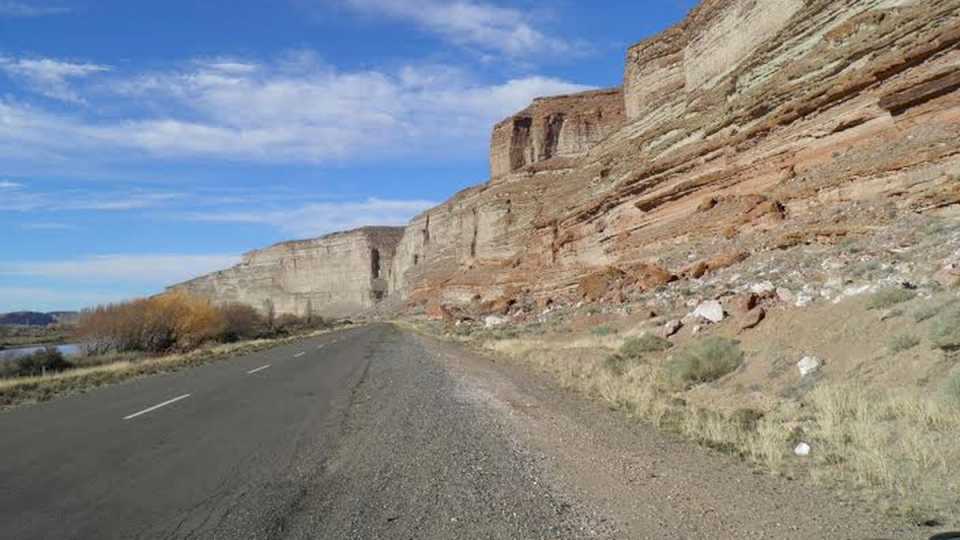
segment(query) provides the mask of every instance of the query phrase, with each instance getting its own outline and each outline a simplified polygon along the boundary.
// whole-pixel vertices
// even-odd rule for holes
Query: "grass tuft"
[[[617,331],[611,327],[607,325],[602,325],[594,328],[591,331],[594,336],[601,337],[605,337],[617,333]]]
[[[650,334],[646,334],[642,336],[627,339],[620,348],[620,354],[628,358],[637,359],[641,358],[647,354],[661,352],[668,350],[673,347],[673,343],[661,337]]]
[[[867,309],[871,310],[884,309],[907,302],[915,298],[917,293],[910,290],[899,288],[891,288],[876,292],[870,299],[867,304]]]
[[[888,349],[893,355],[913,348],[920,344],[920,339],[915,336],[906,334],[893,337],[888,344]]]
[[[739,341],[716,337],[708,337],[686,347],[672,360],[666,364],[665,375],[671,386],[685,388],[693,385],[715,381],[739,368],[743,361],[744,355],[739,346]]]
[[[935,319],[931,328],[931,340],[936,347],[947,352],[960,350],[960,307],[954,307],[939,314]]]

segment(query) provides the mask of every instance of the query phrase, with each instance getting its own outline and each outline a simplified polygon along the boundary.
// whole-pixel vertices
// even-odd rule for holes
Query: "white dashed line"
[[[124,421],[129,420],[156,410],[187,398],[191,396],[191,394],[187,394],[167,401],[151,407],[136,413],[130,415],[123,418]]]
[[[250,375],[260,372],[267,369],[271,367],[269,364],[249,371],[248,370],[247,374]]]
[[[305,355],[307,353],[303,352],[301,352],[294,355],[294,358],[299,358]]]

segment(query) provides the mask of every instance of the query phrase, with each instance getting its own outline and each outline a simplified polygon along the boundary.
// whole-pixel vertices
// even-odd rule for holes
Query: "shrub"
[[[63,371],[72,367],[61,352],[55,347],[46,347],[27,356],[22,357],[16,360],[16,369],[13,374],[17,376],[28,376],[39,375],[45,372],[54,372]]]
[[[739,346],[738,341],[717,337],[708,337],[688,346],[666,365],[666,375],[668,382],[677,387],[687,387],[697,384],[715,381],[736,370],[742,364],[744,355]]]
[[[208,301],[182,292],[174,292],[146,299],[98,307],[84,313],[78,322],[77,333],[87,352],[95,354],[138,351],[153,353],[160,353],[172,350],[191,350],[210,340],[219,339],[224,331],[224,320],[221,312]]]
[[[603,325],[593,328],[591,332],[594,336],[601,337],[605,337],[616,333],[616,330],[607,325]]]
[[[931,340],[935,346],[945,351],[954,351],[960,349],[960,308],[954,307],[939,314],[934,321],[931,331]]]
[[[920,344],[920,339],[912,335],[904,334],[892,338],[888,344],[888,348],[892,354],[896,354],[913,348]]]
[[[233,303],[224,305],[220,309],[223,319],[223,340],[230,342],[253,339],[263,336],[266,329],[266,320],[253,307],[243,304]]]
[[[891,288],[879,291],[873,294],[867,304],[867,309],[871,310],[884,309],[907,302],[916,297],[917,293],[908,289],[896,288]]]
[[[611,354],[604,359],[603,366],[605,369],[613,375],[619,377],[626,373],[628,364],[628,359],[618,354]]]
[[[627,339],[620,348],[620,354],[628,358],[638,359],[649,353],[663,352],[673,347],[673,343],[661,337],[649,334],[643,336]]]

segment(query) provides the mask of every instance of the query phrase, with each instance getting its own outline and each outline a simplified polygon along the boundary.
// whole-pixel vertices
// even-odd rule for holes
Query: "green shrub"
[[[673,343],[661,337],[649,334],[643,336],[627,339],[620,349],[620,354],[628,358],[638,359],[649,353],[663,352],[673,347]]]
[[[945,351],[954,351],[960,349],[960,308],[954,307],[939,314],[934,321],[930,335],[932,343],[937,347]]]
[[[717,337],[708,337],[686,347],[672,360],[667,364],[665,374],[669,383],[677,387],[687,387],[697,384],[715,381],[736,370],[742,364],[744,355],[739,346],[739,341]]]
[[[617,333],[616,330],[607,325],[603,325],[593,328],[591,332],[594,336],[601,337],[605,337]]]
[[[31,376],[43,374],[45,372],[57,372],[66,370],[72,368],[72,365],[67,361],[62,353],[55,347],[46,347],[27,356],[24,356],[16,360],[16,368],[13,374],[17,376]]]
[[[888,344],[888,348],[892,354],[896,354],[913,348],[920,344],[920,339],[912,335],[904,334],[892,338]]]
[[[867,304],[867,309],[871,310],[884,309],[907,302],[916,297],[917,293],[908,289],[896,288],[891,288],[879,291],[873,294]]]

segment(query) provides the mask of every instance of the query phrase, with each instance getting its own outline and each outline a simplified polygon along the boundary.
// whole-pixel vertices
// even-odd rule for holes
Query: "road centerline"
[[[251,375],[260,372],[269,368],[273,366],[271,364],[267,364],[258,368],[248,371],[247,372],[248,375]]]
[[[299,358],[305,355],[307,353],[305,352],[299,352],[292,357],[297,358]]]
[[[140,416],[154,411],[161,408],[172,404],[185,399],[191,397],[191,394],[186,394],[153,406],[138,412],[134,413],[123,418],[124,421],[130,420]]]

